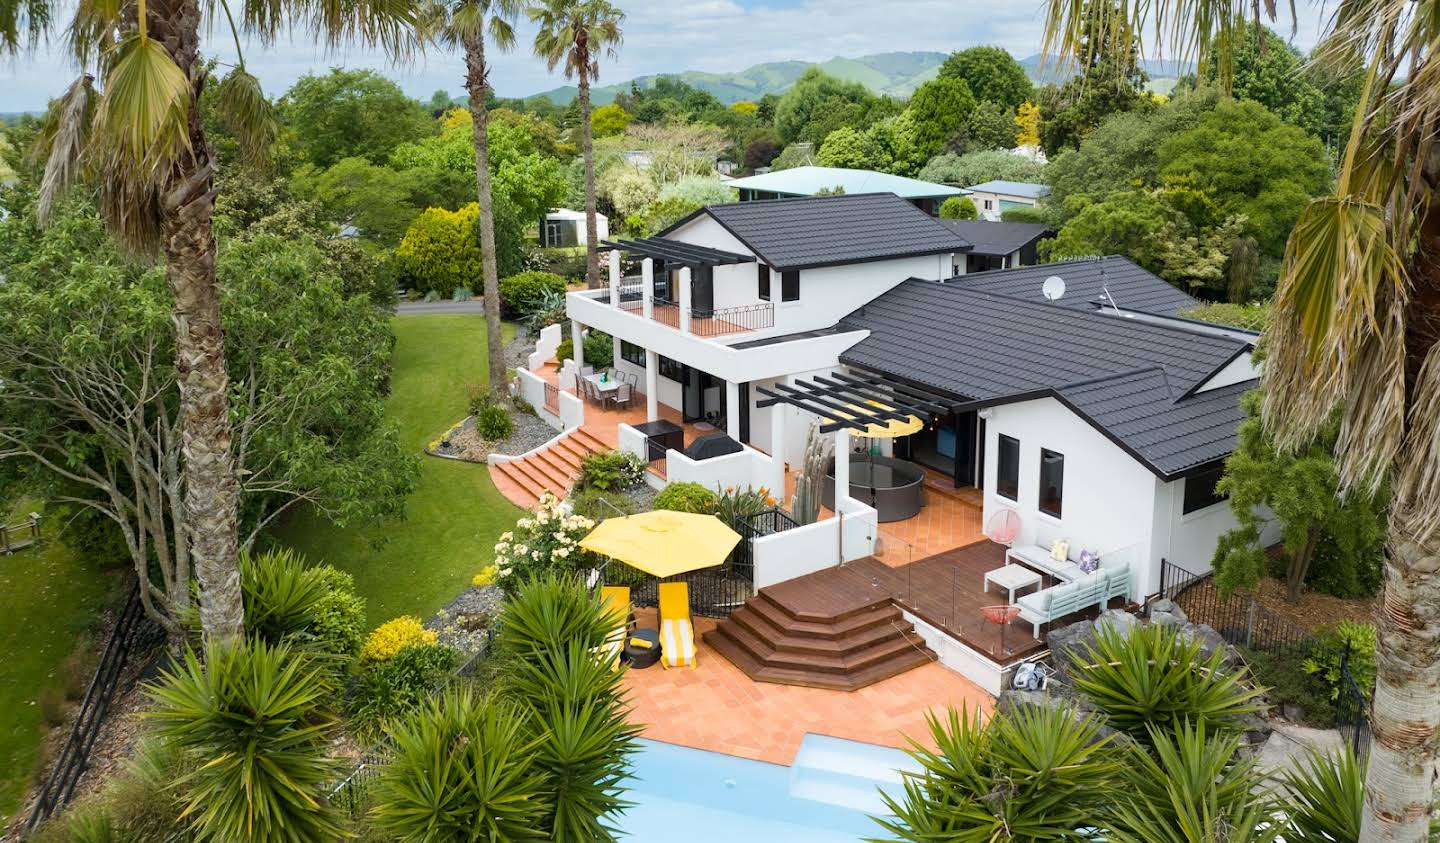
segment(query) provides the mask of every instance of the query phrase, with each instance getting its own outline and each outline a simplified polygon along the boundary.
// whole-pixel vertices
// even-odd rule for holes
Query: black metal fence
[[[736,527],[742,538],[732,557],[734,566],[753,582],[754,565],[753,554],[753,540],[764,536],[786,531],[800,525],[788,514],[776,506],[744,518]]]
[[[130,592],[103,651],[99,664],[83,697],[74,724],[49,774],[41,786],[34,806],[24,828],[26,835],[67,804],[73,796],[76,786],[88,765],[90,754],[118,688],[119,682],[130,657],[163,639],[163,630],[146,615],[137,583]]]
[[[1223,599],[1211,580],[1211,573],[1195,574],[1162,558],[1160,596],[1176,602],[1192,622],[1207,624],[1216,630],[1228,643],[1273,653],[1309,647],[1316,640],[1313,634],[1263,606],[1252,597]]]
[[[1350,649],[1348,644],[1340,662],[1340,684],[1338,697],[1336,701],[1336,725],[1346,743],[1350,746],[1357,758],[1364,759],[1369,755],[1371,735],[1368,720],[1370,697],[1362,691],[1350,670]]]

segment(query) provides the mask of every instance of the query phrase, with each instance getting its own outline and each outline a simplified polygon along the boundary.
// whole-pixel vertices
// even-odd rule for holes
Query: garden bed
[[[474,416],[470,416],[453,426],[444,434],[425,448],[425,452],[433,456],[470,462],[485,463],[489,455],[493,453],[516,456],[524,454],[541,446],[558,435],[556,430],[536,415],[521,411],[514,411],[510,414],[515,425],[511,435],[503,440],[495,441],[484,440],[477,431]]]
[[[1231,602],[1242,602],[1253,596],[1260,605],[1282,619],[1310,632],[1348,620],[1373,623],[1379,597],[1346,599],[1304,590],[1294,606],[1286,602],[1286,590],[1284,582],[1276,578],[1265,577],[1254,592],[1237,590],[1230,598]],[[1204,612],[1193,612],[1191,607],[1212,604],[1219,600],[1212,578],[1188,588],[1177,601],[1196,622],[1212,623],[1212,619],[1204,617]]]

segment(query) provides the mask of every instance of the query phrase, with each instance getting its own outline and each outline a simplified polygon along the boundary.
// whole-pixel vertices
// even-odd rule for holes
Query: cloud
[[[618,0],[626,13],[625,40],[618,58],[602,61],[601,84],[615,83],[640,75],[687,70],[731,72],[762,62],[786,60],[820,61],[837,56],[854,56],[895,51],[950,51],[980,44],[998,44],[1021,58],[1039,51],[1043,4],[1037,0],[808,0],[698,0],[682,3],[671,0]],[[281,93],[301,76],[337,65],[374,68],[396,79],[409,94],[423,98],[439,88],[459,95],[463,88],[463,67],[459,56],[436,50],[407,66],[395,67],[379,51],[355,47],[331,53],[301,39],[289,38],[266,48],[252,42],[246,48],[247,62],[272,96]],[[79,72],[57,49],[47,49],[0,64],[0,111],[38,110]],[[491,80],[502,96],[525,96],[566,83],[527,51],[535,30],[526,22],[518,24],[516,52],[495,55]],[[227,34],[217,28],[206,45],[206,56],[233,63],[236,54]],[[1313,43],[1319,20],[1301,20],[1295,43],[1305,49]],[[1288,20],[1277,29],[1288,36]]]

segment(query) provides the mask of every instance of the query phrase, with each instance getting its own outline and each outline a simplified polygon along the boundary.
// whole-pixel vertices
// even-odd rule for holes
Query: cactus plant
[[[833,449],[833,440],[822,433],[818,422],[812,422],[808,431],[801,470],[796,475],[795,490],[791,503],[791,516],[801,525],[815,523],[819,517],[824,482]]]

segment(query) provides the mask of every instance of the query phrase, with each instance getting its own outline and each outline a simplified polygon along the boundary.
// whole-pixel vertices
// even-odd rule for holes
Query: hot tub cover
[[[717,432],[697,437],[685,451],[685,455],[694,460],[703,460],[739,452],[743,450],[743,445],[724,433]]]

